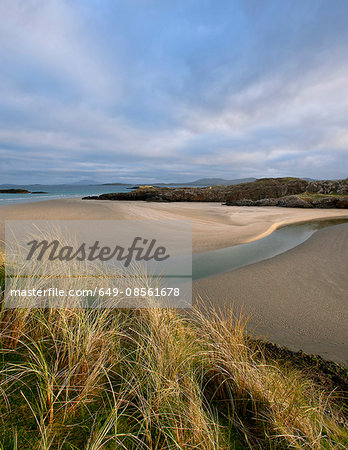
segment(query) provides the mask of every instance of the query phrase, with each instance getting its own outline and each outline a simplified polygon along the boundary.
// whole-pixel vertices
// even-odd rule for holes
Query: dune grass
[[[244,320],[229,311],[218,312],[199,301],[200,306],[188,311],[155,308],[126,310],[122,309],[42,308],[2,310],[0,316],[0,449],[206,449],[217,449],[346,448],[348,441],[344,423],[345,417],[339,402],[340,392],[327,392],[301,371],[291,367],[291,361],[284,362],[267,356],[261,344],[251,340],[246,333]],[[1,286],[4,287],[4,270],[0,263]]]
[[[260,347],[250,342],[244,330],[245,323],[228,314],[224,320],[213,310],[202,312],[196,309],[187,317],[174,310],[156,309],[130,311],[106,310],[31,309],[3,311],[1,319],[0,424],[0,440],[3,449],[25,448],[98,449],[147,449],[346,448],[347,436],[341,423],[340,413],[330,396],[299,372],[274,361],[266,360]]]

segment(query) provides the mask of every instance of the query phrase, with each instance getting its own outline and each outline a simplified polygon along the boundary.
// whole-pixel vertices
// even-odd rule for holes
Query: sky
[[[102,182],[163,182],[188,181],[203,177],[237,178],[293,176],[325,179],[346,178],[348,174],[348,0],[13,0],[0,0],[0,184],[68,183],[86,179]]]

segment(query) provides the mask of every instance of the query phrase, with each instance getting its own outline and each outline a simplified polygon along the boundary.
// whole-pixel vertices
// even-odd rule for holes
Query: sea
[[[7,189],[20,188],[25,189],[31,192],[40,191],[47,192],[44,194],[34,194],[30,193],[26,194],[10,194],[0,193],[0,206],[12,204],[16,204],[25,203],[68,198],[81,198],[87,196],[115,192],[129,192],[129,189],[134,185],[69,185],[65,184],[55,185],[40,185],[37,184],[33,185],[1,185],[0,190]]]

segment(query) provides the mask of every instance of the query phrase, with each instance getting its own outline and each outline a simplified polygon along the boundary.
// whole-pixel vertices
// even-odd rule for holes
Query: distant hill
[[[129,186],[132,184],[130,183],[124,183],[117,182],[113,183],[106,183],[100,184],[103,186]]]
[[[249,182],[252,182],[256,180],[256,178],[247,178],[228,180],[220,178],[203,178],[187,183],[179,183],[185,185],[197,186],[218,185],[224,185],[224,186],[237,184]]]
[[[200,186],[221,185],[225,185],[223,186],[238,184],[247,182],[251,182],[256,180],[256,178],[246,178],[230,180],[226,180],[221,178],[203,178],[193,181],[183,182],[161,183],[141,183],[141,185],[167,186]],[[129,185],[126,183],[105,183],[102,185],[114,185],[112,186],[121,185]],[[135,183],[135,187],[136,186],[140,185]]]
[[[234,185],[242,183],[252,182],[256,180],[256,178],[251,177],[249,178],[244,178],[238,179],[228,180],[221,178],[204,178],[198,179],[194,181],[181,182],[163,183],[135,183],[135,186],[142,185],[171,186],[200,186],[221,185],[226,186],[230,185]],[[88,179],[84,179],[70,184],[78,187],[79,186],[95,185],[108,186],[129,186],[134,185],[131,183],[121,182],[101,183],[97,181]],[[304,178],[308,181],[313,181],[315,180],[308,178]],[[6,187],[10,187],[8,184]]]
[[[93,180],[84,179],[73,183],[70,184],[72,185],[97,185],[101,184],[97,181]]]

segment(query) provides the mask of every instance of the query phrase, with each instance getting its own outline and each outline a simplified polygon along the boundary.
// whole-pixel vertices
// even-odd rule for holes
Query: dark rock
[[[24,194],[29,193],[31,192],[25,189],[18,188],[12,188],[10,189],[0,189],[0,193],[13,194]]]
[[[227,195],[227,201],[246,199],[253,200],[255,201],[267,198],[278,198],[287,195],[293,195],[303,193],[306,189],[308,184],[307,180],[282,178],[277,178],[273,179],[261,179],[254,182],[231,186]]]
[[[152,196],[154,197],[150,197],[145,200],[148,202],[170,202],[170,201],[160,196]]]
[[[34,191],[30,193],[34,194],[46,194],[49,192],[41,191]]]
[[[331,208],[335,208],[337,207],[338,199],[337,197],[326,197],[322,198],[316,198],[311,201],[313,207],[318,208],[326,208],[324,209]]]
[[[336,206],[336,208],[339,208],[348,209],[348,198],[347,198],[342,197],[338,199]]]
[[[280,198],[277,204],[277,206],[282,207],[303,208],[313,208],[312,204],[296,196],[286,196],[281,198]]]
[[[278,206],[279,199],[275,198],[266,198],[264,199],[258,200],[255,202],[255,206]]]
[[[255,206],[255,201],[247,199],[243,199],[239,200],[232,200],[225,203],[225,205],[230,206]]]
[[[348,178],[341,180],[333,180],[313,181],[308,183],[307,191],[311,193],[325,194],[336,195],[348,195]]]

